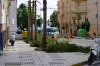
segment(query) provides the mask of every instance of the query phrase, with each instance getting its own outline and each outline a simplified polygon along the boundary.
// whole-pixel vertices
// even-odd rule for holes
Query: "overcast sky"
[[[53,9],[47,9],[47,19],[49,19],[49,17],[55,9],[56,11],[57,9],[57,0],[47,0],[47,8],[55,8]],[[37,8],[38,6],[37,11],[37,15],[41,14],[42,17],[43,15],[42,16],[43,11],[40,11],[40,8],[43,8],[43,0],[36,0],[38,1],[42,4],[37,3]],[[21,3],[25,3],[26,4],[28,0],[17,0],[17,8]]]

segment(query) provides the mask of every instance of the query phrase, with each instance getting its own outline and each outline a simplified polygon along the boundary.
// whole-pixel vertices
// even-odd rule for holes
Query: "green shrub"
[[[78,46],[77,46],[74,44],[67,44],[67,52],[78,52],[79,49]]]
[[[46,41],[47,39],[47,41],[46,45],[47,43],[46,48],[44,51],[49,52],[81,52],[86,53],[90,51],[90,47],[88,47],[76,46],[76,44],[70,44],[67,42],[56,42],[58,41],[53,38],[51,37],[53,36],[47,36]],[[35,47],[41,47],[42,45],[42,35],[38,35],[37,40],[38,41],[26,39],[24,41],[30,44],[30,46]]]
[[[30,46],[35,47],[41,47],[41,43],[38,39],[37,41],[34,40],[30,42]]]
[[[38,34],[37,41],[33,40],[30,42],[30,46],[35,47],[41,47],[42,43],[42,37],[43,36],[39,35]]]
[[[59,43],[55,41],[53,43],[53,41],[49,43],[48,43],[45,50],[47,52],[79,52],[88,53],[90,51],[89,47],[76,46],[75,44],[61,43]]]
[[[29,39],[27,38],[28,39],[24,39],[24,42],[29,43]]]
[[[68,52],[79,52],[88,53],[90,51],[90,47],[86,47],[78,46],[75,44],[68,44],[67,51]]]
[[[79,50],[79,52],[88,53],[90,51],[90,47],[86,47],[78,46]]]
[[[59,43],[55,40],[54,41],[48,42],[48,43],[45,50],[47,52],[63,52],[67,50],[67,44],[63,44]]]

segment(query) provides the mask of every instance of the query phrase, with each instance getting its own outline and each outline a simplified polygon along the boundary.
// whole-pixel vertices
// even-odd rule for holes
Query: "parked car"
[[[54,31],[53,32],[53,28],[47,28],[46,32],[47,30],[46,34],[49,35],[53,35]]]
[[[51,28],[46,28],[46,34],[49,35],[59,34],[59,30],[57,28],[49,27]],[[43,28],[42,30],[38,30],[38,34],[39,33],[43,34]]]
[[[53,34],[59,34],[59,31],[57,27],[52,27],[53,29]]]
[[[43,31],[42,30],[38,30],[38,34],[42,34]]]

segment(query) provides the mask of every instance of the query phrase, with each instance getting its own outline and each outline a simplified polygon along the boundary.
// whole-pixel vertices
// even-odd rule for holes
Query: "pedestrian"
[[[96,39],[96,33],[94,32],[93,34]]]
[[[14,33],[10,33],[9,37],[9,41],[11,44],[13,46],[15,42],[15,34]]]

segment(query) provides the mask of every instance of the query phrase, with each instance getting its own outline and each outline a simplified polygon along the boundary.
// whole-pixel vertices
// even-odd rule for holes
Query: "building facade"
[[[58,0],[58,20],[60,24],[61,30],[61,34],[65,35],[67,33],[71,33],[69,34],[73,33],[71,34],[75,33],[75,32],[77,29],[77,27],[82,27],[80,26],[81,24],[81,23],[85,21],[85,18],[88,18],[91,25],[90,27],[90,31],[97,33],[97,31],[99,35],[100,31],[99,28],[100,30],[99,24],[100,26],[100,21],[99,23],[100,19],[99,21],[100,15],[100,9],[99,5],[100,7],[99,3],[100,1],[98,0]],[[98,29],[97,26],[97,10],[98,12]],[[97,9],[97,4],[95,3],[98,3],[98,7]],[[62,28],[63,26],[63,30]]]
[[[7,16],[9,12],[9,1],[7,0],[0,0],[0,52],[4,50],[3,49],[7,43],[8,37],[8,29],[7,20]]]
[[[11,10],[14,10],[16,12],[15,10],[16,8],[14,9],[11,8],[11,2],[15,0],[0,0],[0,52],[2,52],[3,50],[5,48],[9,38],[9,26],[10,26],[15,29],[14,27],[16,27],[16,26],[13,26],[13,27],[10,24],[12,23],[10,23],[10,20],[12,20],[14,22],[16,21],[16,19],[15,20],[14,19],[12,20],[12,17],[14,18],[16,18],[14,14],[16,14],[16,13],[13,13]],[[13,4],[13,5],[17,5],[17,4]],[[11,13],[13,16],[11,17]],[[11,12],[12,12],[12,13]]]
[[[9,24],[8,22],[9,26],[9,32],[11,32],[16,33],[17,31],[17,0],[12,0],[10,1],[9,12],[8,20]],[[13,27],[13,28],[12,29],[12,27]]]
[[[92,31],[96,33],[96,34],[100,34],[100,0],[87,0],[87,5],[88,3],[87,9],[88,13],[87,14],[87,18],[88,16],[90,23],[91,21],[91,27],[90,31]]]

